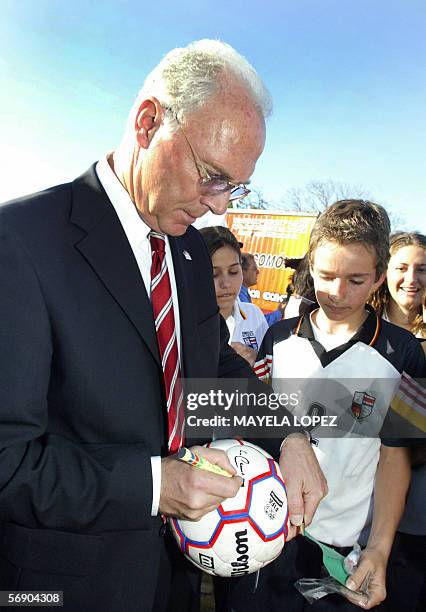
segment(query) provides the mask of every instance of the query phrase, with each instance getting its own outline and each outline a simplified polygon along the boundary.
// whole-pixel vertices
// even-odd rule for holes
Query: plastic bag
[[[367,592],[368,588],[369,576],[367,576],[362,586],[362,591],[353,591],[349,589],[330,576],[327,577],[320,579],[313,579],[305,578],[298,580],[295,584],[296,588],[307,600],[311,604],[329,594],[336,593],[346,597],[352,602],[356,604],[366,604],[368,601],[368,596]]]

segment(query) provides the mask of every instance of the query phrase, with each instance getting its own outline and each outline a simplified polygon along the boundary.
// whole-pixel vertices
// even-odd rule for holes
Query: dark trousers
[[[386,601],[388,605],[389,612],[423,612],[426,605],[426,536],[416,536],[398,532],[396,536],[388,566],[388,574],[387,587],[388,595]]]
[[[179,549],[171,534],[167,533],[165,537],[168,554],[172,569],[170,593],[168,600],[167,612],[200,612],[200,592],[202,572],[187,560],[185,558]]]

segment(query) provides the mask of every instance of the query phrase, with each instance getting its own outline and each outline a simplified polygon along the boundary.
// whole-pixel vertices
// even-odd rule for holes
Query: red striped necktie
[[[149,235],[152,253],[151,274],[151,299],[155,323],[158,345],[162,364],[164,383],[166,395],[168,419],[168,447],[170,453],[174,453],[183,445],[184,437],[184,417],[183,396],[176,331],[170,280],[166,259],[165,246],[165,236],[152,230]]]

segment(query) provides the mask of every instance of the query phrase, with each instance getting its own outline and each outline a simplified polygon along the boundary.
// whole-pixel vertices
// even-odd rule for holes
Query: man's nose
[[[202,199],[202,204],[206,205],[210,210],[213,214],[221,215],[225,214],[229,204],[229,200],[230,194],[229,192],[225,192],[225,193],[212,196],[208,196]]]

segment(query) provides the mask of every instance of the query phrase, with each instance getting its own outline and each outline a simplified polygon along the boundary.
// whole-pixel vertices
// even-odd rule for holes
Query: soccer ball
[[[207,514],[198,522],[170,518],[171,529],[182,552],[192,563],[209,574],[225,577],[237,577],[257,571],[275,559],[280,553],[285,543],[288,531],[288,515],[286,491],[279,467],[270,455],[256,445],[240,440],[229,439],[213,441],[205,446],[226,451],[232,465],[243,479],[243,484],[236,497],[227,499],[215,510]]]

